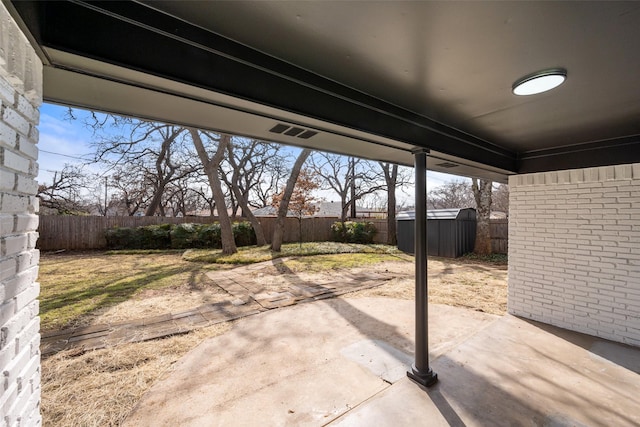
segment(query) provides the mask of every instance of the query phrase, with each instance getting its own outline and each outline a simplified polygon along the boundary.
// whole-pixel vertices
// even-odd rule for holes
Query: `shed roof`
[[[471,208],[454,209],[452,208],[448,209],[427,210],[427,219],[442,220],[469,219],[476,219],[476,214],[475,209]],[[410,211],[402,211],[396,216],[397,220],[415,220],[415,210]]]

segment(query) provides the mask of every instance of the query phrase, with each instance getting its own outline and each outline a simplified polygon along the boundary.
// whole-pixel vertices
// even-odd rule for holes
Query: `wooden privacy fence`
[[[105,230],[116,227],[134,227],[169,223],[173,224],[188,223],[211,223],[217,221],[216,217],[188,217],[184,218],[162,217],[113,217],[91,216],[40,216],[39,237],[37,247],[42,250],[79,250],[102,249],[106,248]],[[331,240],[331,225],[338,220],[332,217],[315,217],[302,219],[302,241],[326,241]],[[507,253],[508,243],[508,220],[491,220],[492,249],[494,253]],[[299,229],[298,220],[294,218],[285,218],[284,242],[299,242]],[[372,219],[365,220],[374,224],[378,232],[373,240],[377,243],[385,243],[387,238],[387,224],[386,219]],[[266,239],[270,242],[274,227],[276,217],[261,217],[260,221],[264,230]]]
[[[496,219],[490,221],[490,230],[492,250],[493,253],[506,254],[508,253],[508,219]]]
[[[169,223],[173,224],[188,223],[211,223],[217,221],[217,217],[188,217],[184,218],[164,217],[114,217],[92,216],[40,216],[39,235],[37,247],[42,250],[79,250],[102,249],[106,248],[106,240],[104,236],[106,230],[115,227],[133,227]],[[338,220],[336,218],[315,217],[302,219],[302,241],[326,241],[331,240],[331,225]],[[284,242],[299,242],[299,233],[300,227],[296,218],[285,218]],[[386,219],[367,219],[368,222],[373,222],[378,231],[373,241],[379,243],[386,242],[387,234],[387,228]],[[269,243],[273,234],[276,217],[262,217],[260,220],[267,240]]]
[[[106,240],[104,235],[106,230],[115,227],[133,227],[169,223],[173,224],[186,223],[209,223],[215,221],[215,218],[207,217],[199,217],[179,218],[150,216],[146,217],[114,217],[92,216],[40,216],[39,231],[39,236],[37,247],[42,250],[78,250],[101,249],[106,248]]]

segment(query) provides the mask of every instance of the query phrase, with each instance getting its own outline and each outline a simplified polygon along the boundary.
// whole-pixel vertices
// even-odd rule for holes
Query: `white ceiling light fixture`
[[[566,80],[567,72],[565,69],[559,68],[555,68],[536,72],[528,75],[517,80],[512,86],[512,90],[515,95],[532,95],[545,92],[555,88],[562,84]]]

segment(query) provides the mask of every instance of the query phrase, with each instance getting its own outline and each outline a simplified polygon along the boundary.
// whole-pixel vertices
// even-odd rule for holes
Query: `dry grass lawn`
[[[152,341],[122,345],[117,347],[97,350],[84,353],[78,353],[72,350],[59,353],[42,361],[42,400],[41,407],[45,426],[119,426],[144,393],[159,379],[166,373],[177,360],[205,339],[219,335],[229,330],[231,326],[227,323],[200,329],[187,334]]]
[[[429,259],[428,274],[429,302],[450,305],[498,315],[506,314],[507,304],[507,296],[506,287],[507,265],[491,265],[479,263],[435,258]],[[408,277],[399,274],[413,268],[413,258],[410,264],[400,262],[384,263],[376,266],[375,271],[387,271],[398,274],[398,277],[379,287],[364,290],[344,295],[348,298],[361,297],[386,297],[404,299],[413,299],[415,294],[415,282],[413,274]]]
[[[179,253],[106,256],[100,253],[57,255],[43,254],[41,264],[43,323],[45,329],[74,325],[131,319],[185,309],[226,298],[226,294],[205,276],[205,272],[218,268],[201,262],[185,262]],[[231,326],[226,323],[194,331],[188,334],[147,342],[131,344],[84,353],[72,350],[59,353],[44,360],[42,366],[42,411],[45,426],[115,426],[121,423],[145,391],[168,371],[177,360],[205,339],[226,332]],[[386,272],[398,276],[379,287],[347,294],[346,298],[375,296],[414,299],[413,257],[402,254],[366,254],[321,255],[290,259],[280,264],[249,273],[252,278],[274,288],[285,285],[293,280],[326,281],[328,275],[339,277],[338,272]],[[506,266],[462,260],[430,259],[428,267],[430,302],[453,305],[499,315],[506,313]],[[92,289],[86,290],[86,283],[93,283]],[[81,302],[83,297],[89,302],[85,307]]]
[[[39,278],[41,284],[40,305],[42,330],[46,331],[102,323],[123,321],[176,310],[176,302],[183,304],[188,309],[207,302],[216,302],[227,295],[208,279],[205,273],[211,270],[232,267],[190,262],[182,259],[182,252],[168,252],[129,254],[106,254],[102,252],[85,252],[50,254],[42,253]],[[168,301],[166,295],[180,296]]]

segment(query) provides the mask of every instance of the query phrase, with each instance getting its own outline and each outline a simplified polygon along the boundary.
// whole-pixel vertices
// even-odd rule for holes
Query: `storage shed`
[[[474,250],[476,227],[476,210],[471,208],[463,209],[444,209],[427,211],[427,225],[428,255],[435,256],[455,258]],[[398,248],[404,252],[414,253],[414,233],[415,211],[406,211],[398,213],[397,220],[397,234]]]

